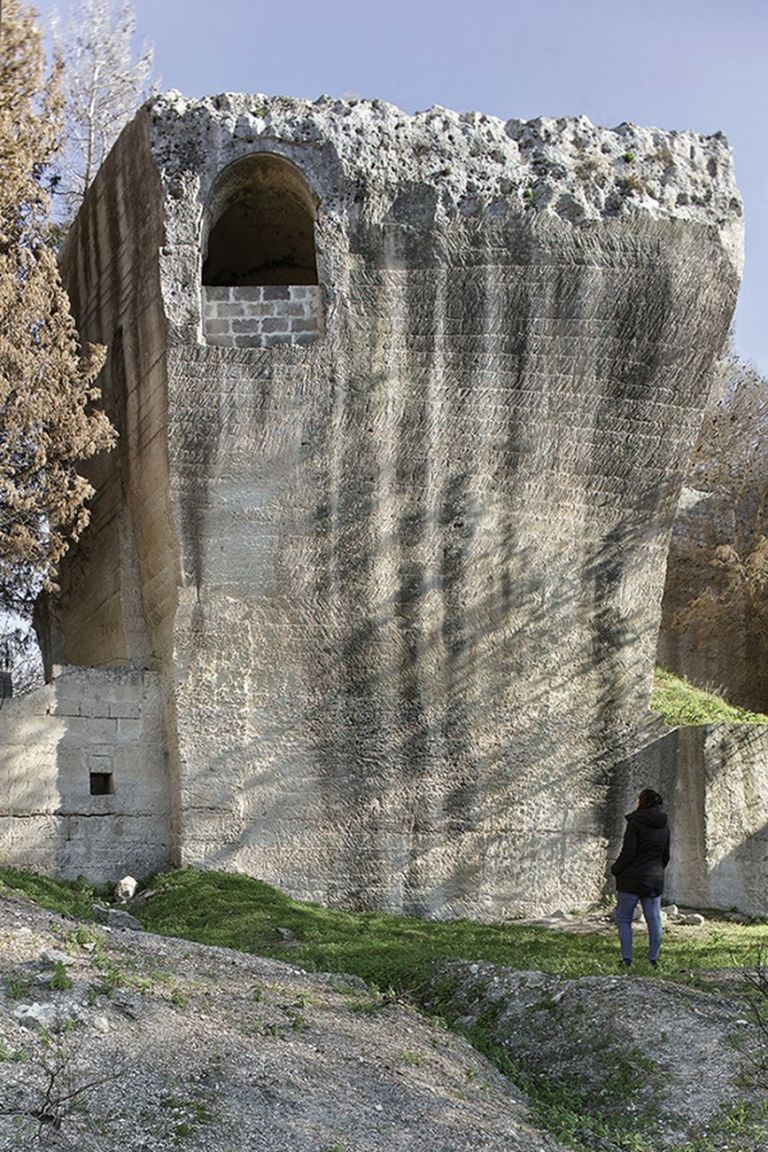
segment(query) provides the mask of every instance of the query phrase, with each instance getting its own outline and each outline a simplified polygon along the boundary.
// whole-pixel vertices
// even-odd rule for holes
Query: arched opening
[[[242,159],[229,167],[222,175],[210,201],[207,214],[209,224],[202,279],[204,285],[229,287],[309,285],[318,284],[314,234],[315,202],[301,175],[291,163],[275,155],[262,154]]]

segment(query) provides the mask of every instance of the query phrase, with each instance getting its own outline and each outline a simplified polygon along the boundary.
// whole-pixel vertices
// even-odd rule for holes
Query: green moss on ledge
[[[752,712],[729,703],[714,692],[703,689],[657,665],[651,701],[651,708],[662,715],[669,726],[685,726],[711,724],[768,724],[768,715]]]

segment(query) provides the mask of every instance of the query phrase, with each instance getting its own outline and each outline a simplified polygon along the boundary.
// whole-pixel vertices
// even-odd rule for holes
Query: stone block
[[[87,757],[89,772],[98,773],[108,773],[112,772],[113,758],[111,751],[108,755],[89,753]]]
[[[262,322],[262,326],[264,333],[288,333],[290,326],[290,320],[286,317],[277,316],[266,318]]]
[[[109,716],[113,718],[122,719],[140,719],[142,711],[139,702],[124,701],[126,702],[114,702],[109,705]]]
[[[79,700],[75,699],[59,699],[55,699],[51,708],[51,714],[57,716],[69,717],[81,715],[81,706]]]
[[[275,311],[276,307],[274,302],[264,302],[260,303],[248,303],[245,307],[245,317],[260,319],[275,315]]]
[[[63,746],[85,746],[97,743],[112,743],[117,735],[117,720],[112,718],[95,718],[84,716],[68,718],[62,740]]]
[[[238,286],[231,289],[232,297],[232,301],[238,301],[250,306],[255,303],[262,301],[264,289],[260,286]]]
[[[133,742],[137,742],[141,739],[143,731],[143,723],[141,719],[129,718],[121,718],[117,720],[117,738],[120,743]]]
[[[234,335],[243,334],[257,335],[261,333],[262,327],[262,322],[259,318],[249,317],[250,318],[240,320],[236,319],[232,321],[232,331]],[[263,322],[268,324],[268,321]]]

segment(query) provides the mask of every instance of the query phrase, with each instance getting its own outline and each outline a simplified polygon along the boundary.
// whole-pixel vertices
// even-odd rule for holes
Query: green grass
[[[666,669],[656,666],[651,704],[653,710],[662,714],[668,725],[677,726],[737,723],[768,724],[768,715],[755,713],[728,703],[714,692],[704,690],[677,676]]]
[[[73,882],[67,882],[9,868],[0,867],[0,887],[5,884],[9,889],[23,894],[36,903],[50,910],[82,920],[92,920],[92,904],[98,899],[103,899],[103,891],[94,888],[81,879]]]
[[[156,893],[137,914],[145,928],[156,932],[280,958],[313,971],[350,972],[381,988],[415,995],[439,962],[452,960],[485,961],[518,969],[534,969],[570,976],[616,973],[618,952],[613,935],[593,934],[578,935],[517,924],[481,924],[468,920],[433,922],[382,913],[349,913],[295,900],[269,886],[246,876],[189,869],[160,875],[151,882]],[[710,920],[703,929],[666,931],[663,975],[690,981],[692,970],[750,965],[758,945],[768,943],[768,927],[762,924],[746,925]],[[297,941],[287,947],[277,928],[289,928]]]
[[[716,1118],[708,1124],[700,1126],[685,1143],[672,1145],[667,1152],[758,1152],[766,1147],[765,1139],[768,1126],[768,1103],[763,1102],[740,1102],[724,1108]]]
[[[437,922],[378,912],[352,913],[294,900],[273,887],[243,875],[186,869],[155,876],[151,883],[155,894],[136,914],[146,930],[282,959],[311,971],[349,972],[382,989],[412,994],[428,980],[436,965],[449,960],[483,961],[518,969],[536,969],[569,977],[616,973],[618,951],[613,934],[571,934],[511,922],[484,924],[469,920]],[[768,947],[768,926],[762,923],[740,924],[709,918],[703,929],[668,928],[665,935],[662,976],[694,983],[699,970],[753,965],[758,946]],[[47,908],[69,915],[90,917],[94,891],[81,883],[72,884],[9,869],[0,869],[0,881]],[[288,928],[295,940],[287,944],[278,930]]]

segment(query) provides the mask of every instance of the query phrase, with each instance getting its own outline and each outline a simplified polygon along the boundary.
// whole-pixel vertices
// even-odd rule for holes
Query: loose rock
[[[95,921],[113,928],[137,931],[142,931],[142,927],[139,921],[128,912],[118,909],[108,908],[98,905],[93,905],[92,912]]]
[[[134,897],[138,886],[136,879],[129,875],[124,877],[115,885],[114,892],[114,898],[121,902],[126,902]]]

